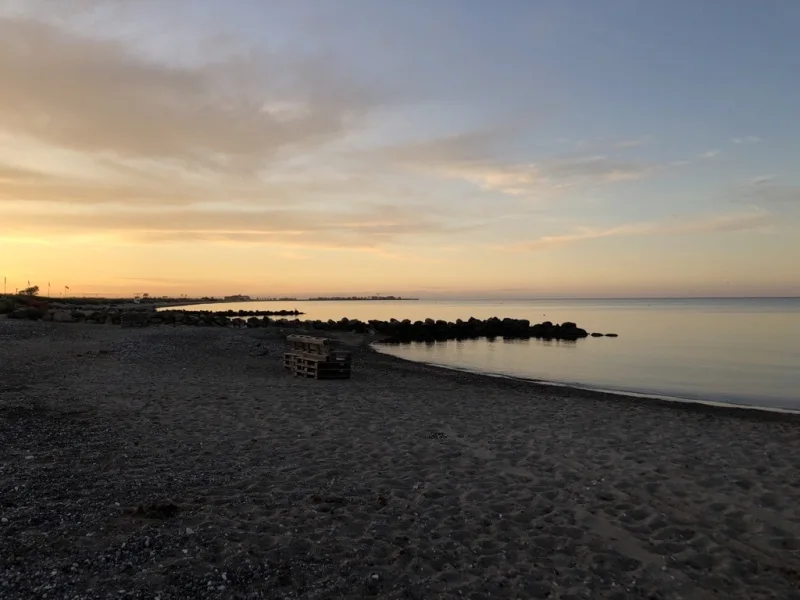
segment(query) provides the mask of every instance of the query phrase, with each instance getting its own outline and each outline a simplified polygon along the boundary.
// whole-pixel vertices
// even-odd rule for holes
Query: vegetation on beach
[[[49,308],[49,304],[46,299],[37,297],[35,291],[28,293],[24,293],[13,295],[0,296],[0,315],[6,315],[10,318],[35,320],[43,318]]]

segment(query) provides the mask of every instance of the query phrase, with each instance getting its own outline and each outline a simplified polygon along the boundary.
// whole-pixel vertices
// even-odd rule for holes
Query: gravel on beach
[[[0,320],[0,599],[394,598],[713,599],[800,598],[800,418],[747,410],[677,405],[456,372],[407,362],[355,346],[352,380],[321,381],[292,378],[281,367],[283,343],[278,330],[164,327],[133,329],[97,325]]]

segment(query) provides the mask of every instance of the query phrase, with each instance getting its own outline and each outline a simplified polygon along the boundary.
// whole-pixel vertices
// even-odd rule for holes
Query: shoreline
[[[291,377],[281,365],[286,344],[278,328],[237,329],[154,326],[137,328],[0,319],[0,591],[19,600],[47,597],[160,599],[303,598],[314,600],[343,597],[513,599],[731,598],[796,598],[800,564],[800,420],[795,415],[650,400],[471,373],[406,360],[371,349],[368,337],[344,333],[334,336],[353,351],[352,379],[324,381]]]
[[[584,386],[580,384],[512,375],[425,361],[418,361],[383,352],[374,347],[379,342],[369,346],[377,353],[399,360],[441,369],[480,376],[534,384],[541,386],[567,389],[576,392],[585,392],[601,394],[605,396],[617,396],[621,399],[640,399],[644,401],[670,403],[680,408],[684,405],[692,405],[697,404],[720,409],[734,409],[775,413],[800,417],[800,409],[794,409],[761,405],[745,404],[697,398],[688,398],[643,392],[600,388],[588,384]]]
[[[677,411],[697,412],[728,417],[761,420],[795,421],[800,426],[800,410],[778,408],[681,398],[580,386],[573,384],[488,372],[422,361],[418,361],[381,352],[370,345],[369,350],[380,356],[404,363],[424,367],[438,371],[462,374],[489,381],[503,381],[524,386],[530,386],[533,391],[562,391],[564,396],[631,404],[639,400],[642,405],[662,408]]]

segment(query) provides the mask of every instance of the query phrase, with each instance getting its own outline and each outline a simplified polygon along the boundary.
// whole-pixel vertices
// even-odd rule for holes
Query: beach
[[[292,378],[281,367],[284,340],[277,328],[243,329],[162,326],[126,329],[111,326],[0,320],[0,598],[470,598],[614,598],[691,599],[800,598],[800,417],[780,413],[650,401],[441,369],[376,353],[352,335],[353,378],[342,382]]]

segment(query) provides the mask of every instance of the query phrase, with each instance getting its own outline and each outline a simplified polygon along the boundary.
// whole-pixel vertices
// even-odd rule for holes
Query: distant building
[[[250,301],[252,297],[245,295],[232,295],[230,296],[225,296],[223,299],[226,301]]]

